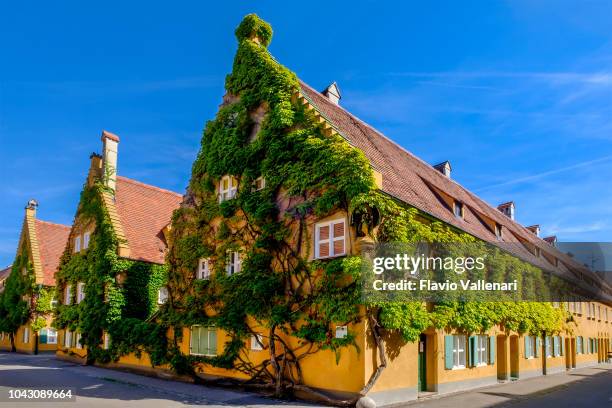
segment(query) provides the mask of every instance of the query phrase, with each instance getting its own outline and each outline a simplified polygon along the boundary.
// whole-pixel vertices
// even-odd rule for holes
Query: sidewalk
[[[569,372],[516,381],[459,393],[435,396],[405,404],[410,407],[439,408],[529,407],[538,407],[548,406],[556,408],[567,407],[588,407],[592,408],[607,407],[612,407],[612,364],[601,364],[596,366],[573,370]]]

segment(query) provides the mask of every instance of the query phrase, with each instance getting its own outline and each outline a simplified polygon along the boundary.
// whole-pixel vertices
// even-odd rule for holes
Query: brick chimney
[[[112,133],[103,130],[101,139],[103,143],[103,153],[102,157],[104,173],[104,177],[103,178],[105,185],[115,191],[116,186],[117,164],[117,160],[119,137]]]
[[[441,173],[449,178],[451,178],[451,172],[452,168],[450,162],[448,161],[444,161],[444,162],[434,165],[433,167]]]
[[[497,207],[499,211],[500,211],[505,215],[512,220],[516,219],[515,218],[515,205],[513,201],[501,204]]]
[[[324,90],[321,93],[325,96],[332,102],[337,105],[339,105],[339,101],[341,98],[341,94],[338,86],[336,82],[335,81],[332,83]]]

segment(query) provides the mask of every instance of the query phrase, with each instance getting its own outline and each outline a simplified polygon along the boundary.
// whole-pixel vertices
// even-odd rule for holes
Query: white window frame
[[[217,335],[217,329],[213,326],[208,326],[194,325],[190,327],[189,351],[190,355],[200,356],[204,356],[213,357],[217,355],[217,343],[214,348],[215,353],[197,353],[193,352],[193,343],[194,335],[193,337],[194,328],[198,328],[198,343],[199,341],[199,337],[202,329],[206,330],[208,349],[209,350],[211,349],[210,345],[211,343],[210,338],[213,331],[215,332],[215,339],[217,338],[216,333]]]
[[[219,203],[232,199],[236,196],[237,192],[238,186],[237,180],[233,177],[228,175],[224,175],[219,182]],[[224,187],[224,182],[227,182],[227,188]]]
[[[65,286],[64,293],[64,305],[70,305],[71,303],[71,292],[72,286],[73,285],[69,284]]]
[[[478,335],[476,338],[476,352],[478,356],[478,362],[477,366],[485,366],[489,364],[489,337],[484,335]]]
[[[57,344],[57,330],[53,328],[47,328],[47,344]]]
[[[266,182],[264,177],[260,176],[253,181],[253,187],[254,191],[259,191],[265,188],[266,186]]]
[[[466,356],[467,358],[466,348],[467,340],[465,335],[453,335],[453,370],[466,368]]]
[[[158,289],[158,293],[157,302],[159,305],[166,303],[168,299],[169,295],[169,291],[167,287],[165,286],[163,286]]]
[[[82,337],[80,332],[76,332],[75,337],[75,347],[78,349],[82,349],[83,347],[81,343],[80,342],[81,337]]]
[[[235,274],[240,272],[242,267],[242,254],[237,251],[228,251],[226,258],[226,271],[228,276]]]
[[[344,325],[342,326],[336,326],[335,333],[335,338],[339,339],[346,338],[348,335],[348,326]]]
[[[81,236],[79,235],[74,238],[74,253],[79,253],[81,250]]]
[[[530,336],[531,348],[531,354],[528,359],[532,359],[536,358],[536,355],[539,355],[541,351],[542,350],[537,350],[537,341],[538,337],[536,336]]]
[[[347,251],[346,244],[347,231],[345,218],[341,218],[328,221],[316,223],[315,226],[315,259],[326,259],[346,255]],[[333,237],[334,226],[341,223],[343,225],[344,235],[341,237]],[[334,242],[343,240],[343,252],[336,254],[334,251]],[[329,227],[329,237],[326,239],[320,239],[320,229],[326,227]],[[328,256],[320,256],[320,244],[327,244],[328,248]]]
[[[202,280],[206,280],[210,279],[211,274],[210,267],[210,258],[200,258],[198,264],[197,279]]]
[[[108,350],[110,345],[110,337],[109,333],[105,331],[103,334],[103,348],[104,350]]]
[[[89,246],[91,234],[89,231],[88,231],[83,234],[83,243],[82,247],[83,249],[87,249]]]
[[[85,296],[85,283],[83,282],[78,282],[77,284],[76,303],[78,304],[82,302],[84,300]]]
[[[251,347],[250,347],[252,351],[262,351],[263,349],[263,337],[261,334],[257,333],[252,335],[251,336]]]
[[[71,348],[72,346],[72,340],[73,332],[69,330],[65,330],[64,333],[64,347],[67,348]]]
[[[29,327],[24,327],[24,329],[22,335],[22,340],[24,344],[29,344],[30,342],[30,331]]]

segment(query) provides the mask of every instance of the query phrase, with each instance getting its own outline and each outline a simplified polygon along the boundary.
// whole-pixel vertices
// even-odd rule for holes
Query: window
[[[74,240],[74,252],[76,253],[80,252],[81,248],[81,237],[79,234]]]
[[[25,327],[23,331],[22,340],[24,344],[29,344],[30,336],[30,331],[28,327]]]
[[[167,300],[169,295],[168,288],[164,286],[165,287],[161,287],[158,291],[158,298],[157,302],[158,304],[162,304],[166,303]]]
[[[459,218],[463,218],[464,214],[464,210],[463,203],[462,203],[458,201],[454,201],[453,210],[455,216]]]
[[[52,298],[50,302],[51,309],[52,308],[56,308],[56,307],[58,304],[58,300],[54,298]]]
[[[549,358],[553,356],[552,347],[552,343],[551,338],[550,336],[546,336],[545,339],[545,352],[546,358]]]
[[[71,331],[67,330],[66,330],[64,334],[64,346],[65,348],[69,348],[72,347],[72,342],[73,334]]]
[[[263,346],[262,335],[260,334],[255,334],[251,336],[251,350],[255,351],[259,351],[263,350]]]
[[[198,265],[198,268],[197,279],[209,279],[210,277],[210,265],[209,258],[200,258]]]
[[[85,297],[85,283],[81,282],[80,282],[76,284],[78,285],[77,286],[76,303],[79,304]]]
[[[263,177],[259,177],[253,181],[253,188],[256,192],[257,191],[264,189],[266,185],[265,180]]]
[[[40,344],[57,344],[57,332],[55,329],[51,328],[44,328],[40,330],[39,336],[39,340]]]
[[[531,359],[538,356],[539,352],[538,347],[538,342],[536,337],[534,336],[525,336],[525,358],[527,359]]]
[[[64,304],[66,305],[70,305],[71,303],[71,285],[69,284],[67,285],[66,285],[64,293]]]
[[[106,350],[108,350],[110,345],[110,335],[106,332],[104,332],[103,337],[103,348]]]
[[[190,354],[195,355],[212,356],[216,356],[217,352],[217,337],[216,328],[212,327],[196,326],[191,326],[190,345]]]
[[[223,176],[220,181],[219,188],[219,203],[234,198],[237,192],[237,181],[234,177],[230,176]]]
[[[80,341],[81,339],[81,334],[77,332],[76,334],[75,341],[75,345],[77,349],[82,349],[83,347]]]
[[[320,259],[345,255],[345,219],[341,219],[316,224],[315,229],[315,258]]]
[[[228,251],[227,255],[226,266],[226,271],[228,275],[232,275],[240,272],[241,268],[241,253],[234,251]]]
[[[83,235],[83,249],[87,249],[89,247],[90,237],[91,233],[89,232],[85,232]]]
[[[466,344],[466,337],[462,335],[452,335],[453,341],[452,349],[453,361],[453,369],[465,368],[466,362],[466,350],[465,352]]]
[[[478,361],[477,365],[479,366],[488,364],[489,356],[489,340],[488,336],[482,335],[477,335],[476,338],[476,347],[477,361]]]
[[[347,326],[337,326],[335,332],[335,337],[339,339],[342,338],[346,338],[348,334],[348,330]]]

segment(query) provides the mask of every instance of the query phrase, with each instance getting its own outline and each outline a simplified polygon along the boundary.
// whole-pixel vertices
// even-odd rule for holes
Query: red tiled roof
[[[12,266],[9,266],[4,269],[0,270],[0,281],[1,281],[7,278],[11,271]]]
[[[71,227],[65,225],[57,224],[36,219],[35,223],[36,227],[36,233],[39,249],[43,275],[43,284],[49,286],[55,286],[55,273],[59,265],[60,258],[65,249]]]
[[[162,230],[170,223],[173,211],[178,208],[182,199],[182,195],[123,177],[118,175],[115,195],[116,207],[130,250],[130,259],[139,260],[162,264],[164,260],[167,246]]]
[[[382,190],[390,195],[472,235],[492,244],[503,247],[523,259],[539,267],[550,270],[555,267],[544,257],[535,256],[521,243],[526,243],[554,255],[563,262],[587,275],[594,276],[594,274],[532,233],[523,226],[503,214],[453,180],[436,170],[432,166],[415,156],[371,126],[356,117],[305,83],[300,81],[301,92],[324,118],[353,146],[363,151],[373,167],[382,174]],[[464,217],[459,219],[441,198],[439,191],[462,203],[464,207]],[[503,238],[499,240],[492,229],[482,222],[483,216],[502,226]],[[568,278],[572,274],[564,267],[556,270],[567,271]]]

